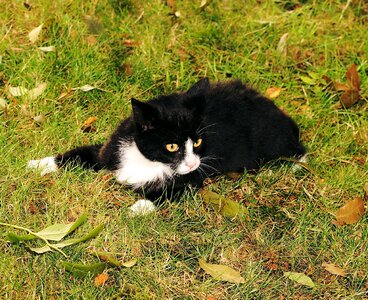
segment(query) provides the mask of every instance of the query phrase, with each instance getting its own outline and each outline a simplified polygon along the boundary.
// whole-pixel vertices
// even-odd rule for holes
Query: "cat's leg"
[[[36,160],[30,160],[26,166],[31,169],[37,169],[41,171],[41,176],[57,171],[61,167],[68,165],[76,166],[79,165],[91,169],[96,170],[100,170],[102,167],[99,161],[99,151],[103,145],[91,145],[89,146],[84,146],[76,148],[59,155],[46,157],[42,159]]]

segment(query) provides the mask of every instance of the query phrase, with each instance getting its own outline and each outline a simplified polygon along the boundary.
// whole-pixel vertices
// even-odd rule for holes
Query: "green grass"
[[[99,250],[117,254],[122,261],[138,258],[137,266],[125,269],[108,269],[109,278],[106,286],[95,288],[92,277],[77,280],[60,267],[60,253],[34,255],[21,246],[11,245],[6,240],[7,227],[0,227],[0,299],[339,299],[362,299],[368,295],[367,214],[356,224],[338,228],[331,224],[333,212],[347,201],[363,195],[363,186],[368,180],[367,56],[368,52],[367,35],[368,8],[364,1],[352,1],[344,11],[345,1],[301,1],[298,7],[288,10],[296,1],[213,1],[203,10],[199,9],[200,1],[176,1],[175,5],[182,17],[176,18],[165,1],[106,0],[96,1],[29,1],[33,9],[27,10],[21,1],[0,1],[3,8],[0,13],[0,98],[7,100],[8,108],[0,110],[0,221],[20,225],[36,230],[57,222],[74,221],[84,210],[89,215],[88,223],[76,231],[75,237],[103,222],[107,225],[98,237],[86,243],[64,249],[71,262],[91,263],[97,261],[87,250]],[[274,101],[300,124],[303,141],[309,150],[310,166],[316,174],[305,172],[294,174],[289,165],[264,167],[258,174],[245,174],[238,180],[215,178],[207,187],[248,206],[250,217],[243,220],[232,220],[221,216],[202,203],[195,191],[188,192],[180,203],[166,204],[155,216],[130,218],[126,209],[139,197],[104,175],[79,169],[63,171],[42,177],[24,167],[28,160],[56,154],[78,145],[105,141],[121,119],[130,113],[130,97],[146,100],[159,94],[185,89],[205,75],[214,80],[224,80],[228,77],[239,78],[263,92],[270,87],[283,87],[282,93]],[[343,82],[347,68],[353,63],[357,65],[362,85],[362,100],[350,109],[336,109],[340,94],[324,90],[322,78],[313,86],[299,79],[311,72]],[[227,265],[240,271],[246,282],[239,285],[216,281],[199,269],[198,258],[214,263]],[[48,82],[47,90],[35,100],[12,96],[6,91],[9,85],[33,88],[41,82]],[[308,274],[316,284],[315,290],[299,285],[283,277],[285,270]],[[347,271],[347,277],[338,277],[324,270],[322,262],[334,263]],[[73,92],[70,96],[58,99],[63,92],[87,84],[97,86],[105,91]],[[41,23],[45,24],[38,42],[31,44],[26,34]],[[83,122],[90,116],[96,116],[95,131],[87,134],[81,130]],[[280,38],[288,32],[286,56],[277,50]],[[41,53],[38,46],[56,46],[57,52]],[[43,115],[43,122],[39,125],[32,117]],[[126,40],[134,40],[134,47],[128,46]]]

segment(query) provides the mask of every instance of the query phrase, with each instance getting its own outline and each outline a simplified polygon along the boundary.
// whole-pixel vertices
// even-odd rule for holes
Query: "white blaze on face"
[[[177,169],[177,173],[181,175],[183,175],[191,172],[195,170],[199,167],[200,163],[200,159],[198,155],[193,153],[193,142],[190,138],[186,141],[185,145],[185,149],[183,161],[180,163]]]

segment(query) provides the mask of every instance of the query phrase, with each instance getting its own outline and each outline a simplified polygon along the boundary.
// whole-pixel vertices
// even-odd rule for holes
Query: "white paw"
[[[28,161],[27,166],[27,168],[32,169],[39,169],[41,172],[41,176],[43,176],[49,173],[56,172],[58,168],[56,163],[55,161],[55,157],[48,157],[38,160],[32,160]]]
[[[300,164],[296,163],[292,166],[292,170],[294,173],[303,168]],[[301,163],[302,163],[306,164],[308,160],[307,159],[307,154],[303,155],[298,161]]]
[[[130,207],[129,206],[130,214],[131,216],[144,215],[146,215],[156,211],[156,207],[151,201],[143,199],[141,199],[137,201]]]

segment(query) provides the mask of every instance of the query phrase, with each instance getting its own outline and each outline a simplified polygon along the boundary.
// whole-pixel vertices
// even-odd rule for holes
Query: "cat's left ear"
[[[154,128],[153,124],[157,118],[157,113],[158,113],[155,107],[154,107],[148,103],[142,102],[133,98],[132,97],[131,102],[133,113],[133,117],[137,128],[143,131],[146,131]]]
[[[187,91],[187,95],[190,96],[194,96],[198,95],[203,94],[209,89],[210,85],[209,79],[206,77],[201,79],[196,83]]]

